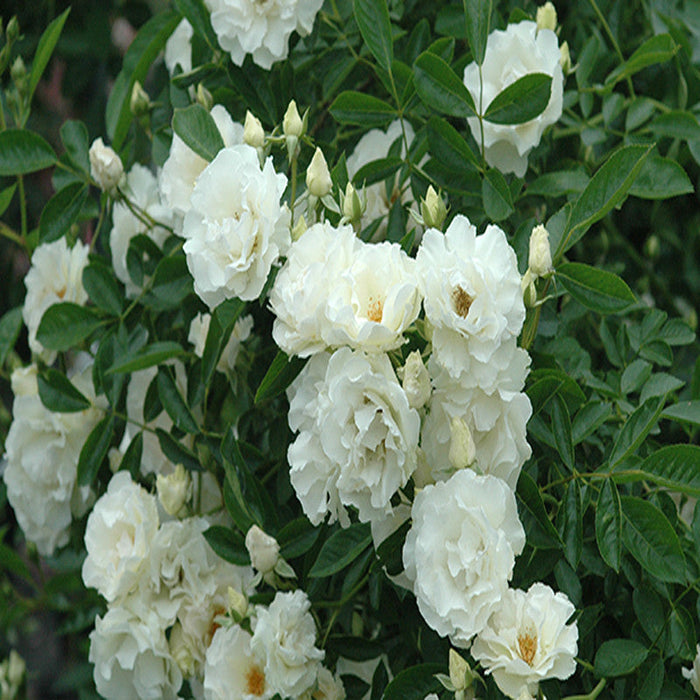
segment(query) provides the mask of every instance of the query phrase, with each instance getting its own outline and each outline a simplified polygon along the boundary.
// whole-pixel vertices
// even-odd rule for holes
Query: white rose
[[[316,688],[309,690],[301,696],[299,700],[345,700],[346,696],[344,685],[339,675],[334,676],[331,671],[326,668],[321,666],[319,668]]]
[[[77,468],[80,452],[87,437],[102,417],[103,401],[96,401],[91,378],[91,367],[71,378],[74,384],[96,406],[76,413],[55,413],[45,408],[38,394],[36,367],[14,371],[12,378],[12,388],[16,392],[13,407],[13,419],[5,444],[7,463],[3,474],[8,500],[27,539],[35,543],[40,554],[50,556],[58,548],[68,543],[72,518],[82,516],[94,497],[90,488],[77,486]]]
[[[246,55],[250,54],[256,64],[267,70],[276,62],[286,58],[289,50],[289,39],[294,30],[301,36],[306,36],[311,32],[315,17],[323,4],[323,0],[268,0],[261,2],[254,0],[204,0],[211,13],[211,23],[222,48],[230,53],[232,61],[238,66],[242,65]]]
[[[275,567],[279,558],[279,552],[280,548],[276,539],[268,535],[256,525],[252,525],[248,531],[245,538],[245,545],[249,554],[253,568],[264,574],[271,572]]]
[[[452,445],[452,424],[455,419],[463,421],[469,430],[474,444],[474,465],[479,472],[493,475],[502,479],[514,490],[517,484],[521,468],[530,456],[531,449],[527,441],[526,425],[532,413],[532,407],[526,394],[521,391],[527,372],[527,364],[512,363],[508,376],[502,376],[502,382],[511,388],[496,389],[492,394],[465,385],[464,377],[460,380],[455,380],[430,358],[429,368],[434,374],[433,382],[435,389],[428,404],[428,412],[422,426],[421,445],[431,469],[432,480],[445,480],[452,473],[449,456]],[[517,357],[528,357],[524,352]]]
[[[454,645],[465,647],[469,645],[471,638],[485,627],[492,612],[496,610],[511,578],[516,554],[520,554],[525,544],[525,533],[519,520],[514,494],[503,481],[490,475],[480,476],[469,470],[460,470],[447,481],[426,487],[416,495],[412,511],[413,525],[407,536],[403,551],[403,557],[406,573],[412,581],[419,609],[427,624],[443,636],[449,636]]]
[[[224,372],[234,369],[241,347],[241,343],[249,338],[253,327],[253,318],[250,314],[237,320],[217,364],[217,370]],[[211,319],[211,315],[206,313],[198,313],[191,322],[187,341],[194,345],[194,352],[199,358],[203,357],[208,332]]]
[[[532,274],[536,276],[545,276],[553,271],[551,251],[549,241],[549,235],[547,229],[541,224],[532,229],[529,244],[529,250],[528,267]]]
[[[118,187],[123,175],[123,166],[120,158],[116,152],[110,147],[106,146],[101,138],[97,138],[92,144],[89,150],[89,158],[91,169],[91,174],[101,189],[106,192],[111,193]]]
[[[533,73],[543,73],[552,76],[550,101],[544,111],[532,120],[518,125],[497,125],[484,120],[483,128],[486,163],[505,173],[514,173],[518,177],[523,177],[527,169],[528,153],[538,145],[545,129],[561,117],[563,102],[563,75],[560,63],[560,51],[556,34],[549,29],[537,30],[537,23],[530,21],[524,21],[517,24],[511,24],[504,30],[495,30],[489,35],[481,71],[484,86],[480,85],[479,68],[474,61],[465,68],[464,82],[481,114],[485,113],[492,100],[506,87],[524,76]],[[472,117],[467,120],[474,139],[481,145],[481,130],[478,118]]]
[[[184,246],[188,266],[193,277],[195,291],[212,309],[226,299],[237,297],[244,300],[256,299],[262,291],[272,266],[290,245],[289,212],[286,206],[279,204],[288,180],[283,174],[277,174],[269,157],[261,170],[256,150],[245,144],[223,149],[197,179],[191,198],[192,208],[187,212],[183,225],[183,233],[187,240]]]
[[[207,161],[190,149],[180,138],[177,134],[173,134],[169,155],[159,174],[159,184],[161,195],[164,201],[180,219],[185,216],[190,207],[190,200],[197,178],[208,165]],[[243,127],[233,120],[225,108],[220,105],[215,105],[211,111],[211,115],[218,129],[226,148],[243,142]]]
[[[159,501],[168,515],[177,516],[185,504],[192,497],[192,481],[190,476],[182,464],[178,464],[172,473],[166,476],[162,474],[157,474],[156,479],[156,487]]]
[[[193,35],[193,28],[187,19],[183,19],[178,25],[166,43],[164,53],[164,61],[169,74],[173,75],[178,64],[184,74],[192,71],[192,49],[191,42]]]
[[[512,360],[513,351],[502,346],[517,337],[523,325],[525,313],[516,256],[501,229],[490,224],[481,236],[465,216],[455,216],[444,235],[434,228],[425,232],[416,259],[423,292],[426,317],[433,327],[433,347],[436,358],[455,378],[466,372],[473,385],[492,392],[498,372],[506,369]]]
[[[700,695],[700,643],[697,647],[697,653],[691,668],[682,668],[681,671],[684,678],[690,681],[693,689],[697,695]]]
[[[332,521],[339,517],[344,527],[348,522],[344,506],[355,506],[363,523],[392,514],[391,498],[408,480],[416,468],[420,419],[415,409],[411,409],[387,356],[383,354],[366,354],[342,348],[332,355],[322,354],[313,357],[288,389],[290,428],[301,433],[288,449],[291,481],[304,510],[312,523],[318,524],[329,511]]]
[[[160,617],[142,606],[137,613],[128,606],[118,605],[109,608],[104,617],[96,617],[95,628],[90,635],[89,659],[94,665],[94,678],[98,693],[108,699],[134,698],[154,700],[175,700],[182,681],[180,669],[171,654]]]
[[[564,593],[556,592],[542,583],[535,583],[526,592],[515,589],[507,590],[486,626],[477,636],[471,648],[472,655],[494,679],[500,690],[510,698],[518,698],[525,687],[532,696],[537,695],[538,682],[549,678],[566,679],[575,672],[578,634],[576,623],[566,624],[576,609]]]
[[[399,157],[406,157],[406,145],[403,140],[404,131],[409,148],[414,138],[414,131],[410,123],[404,120],[403,129],[400,121],[396,120],[389,126],[385,132],[380,129],[373,129],[365,133],[357,144],[353,152],[347,159],[347,166],[348,176],[352,180],[358,171],[365,165],[371,162],[388,156],[391,146],[400,138],[401,144],[398,153]],[[396,175],[390,192],[388,192],[384,181],[369,186],[363,189],[366,200],[366,208],[361,220],[361,225],[363,229],[376,220],[381,218],[381,222],[374,235],[374,239],[380,239],[384,237],[387,227],[387,217],[395,200],[399,197],[405,206],[413,201],[410,188],[406,187],[402,192]],[[359,182],[357,187],[361,187],[363,183]]]
[[[113,209],[113,225],[109,239],[114,271],[118,279],[125,285],[127,295],[132,297],[140,293],[141,287],[133,282],[127,268],[127,254],[131,239],[140,234],[145,234],[160,248],[168,235],[168,230],[160,226],[150,227],[134,214],[125,202],[115,202]],[[169,226],[172,222],[172,212],[161,203],[157,181],[154,175],[144,166],[137,164],[132,167],[127,176],[124,192],[131,202],[144,211],[155,220]]]
[[[82,284],[82,273],[88,262],[89,247],[78,240],[72,248],[68,248],[65,236],[53,242],[39,245],[32,255],[31,266],[25,278],[26,294],[22,312],[24,321],[28,331],[28,340],[31,351],[37,354],[49,365],[56,359],[56,352],[44,349],[35,336],[43,315],[50,306],[63,302],[72,302],[82,306],[86,303],[88,296]]]
[[[273,601],[267,609],[259,607],[257,620],[251,643],[252,652],[264,663],[265,678],[271,689],[283,697],[296,697],[308,690],[315,682],[325,652],[315,647],[316,631],[314,620],[310,612],[310,602],[306,594],[300,590],[286,593],[277,592]]]
[[[206,654],[206,661],[204,669],[204,700],[228,700],[233,697],[239,700],[265,700],[271,698],[273,693],[266,681],[264,670],[250,649],[251,635],[236,624],[228,628],[220,627],[215,633]]]
[[[110,481],[106,492],[97,502],[87,521],[85,540],[87,555],[82,568],[82,578],[86,586],[93,587],[109,602],[126,594],[137,585],[146,568],[145,564],[150,556],[152,543],[159,526],[156,499],[131,479],[129,472],[121,471],[115,474]]]

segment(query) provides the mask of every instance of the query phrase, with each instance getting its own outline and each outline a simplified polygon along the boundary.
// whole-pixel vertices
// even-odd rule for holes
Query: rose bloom
[[[485,156],[487,163],[505,173],[514,173],[518,177],[523,177],[526,171],[529,152],[538,145],[545,129],[561,117],[563,102],[563,74],[560,62],[560,51],[556,34],[550,29],[537,30],[536,22],[524,21],[517,24],[511,24],[504,30],[495,30],[489,35],[481,71],[483,79],[483,88],[480,84],[479,69],[475,61],[465,67],[464,82],[481,114],[485,113],[490,103],[502,90],[524,76],[533,73],[543,73],[552,76],[550,100],[542,113],[530,121],[516,125],[501,125],[483,121]],[[467,120],[474,139],[481,145],[481,129],[478,118],[472,117]]]
[[[168,158],[165,162],[159,174],[159,185],[162,198],[165,204],[171,208],[176,217],[176,229],[181,232],[182,219],[190,208],[190,199],[197,179],[207,166],[207,161],[190,149],[178,135],[174,133]],[[216,104],[211,111],[211,115],[219,131],[225,147],[229,147],[243,142],[243,129],[242,125],[234,121],[224,107]]]
[[[406,153],[401,122],[397,120],[391,123],[385,132],[380,129],[373,129],[366,132],[358,142],[353,152],[347,159],[348,176],[352,180],[357,172],[365,165],[373,161],[387,157],[393,144],[400,139],[401,143],[397,155],[404,158]],[[385,237],[387,226],[387,217],[395,201],[400,198],[403,204],[408,205],[413,201],[410,187],[406,187],[402,193],[397,173],[392,182],[391,190],[387,191],[386,183],[383,181],[364,188],[364,195],[366,199],[366,209],[362,217],[361,226],[366,227],[376,220],[381,218],[381,222],[374,235],[375,240]],[[404,120],[403,124],[409,148],[414,138],[414,131],[410,123]],[[358,189],[364,183],[358,182]]]
[[[23,319],[28,331],[28,340],[31,351],[37,354],[49,365],[56,359],[56,352],[44,349],[35,336],[43,315],[50,306],[63,302],[72,302],[82,306],[86,303],[88,296],[82,284],[82,273],[88,262],[89,247],[78,240],[72,248],[68,247],[65,236],[53,242],[39,245],[32,255],[31,266],[25,278],[26,295],[22,311]]]
[[[233,697],[239,700],[266,700],[272,697],[273,693],[266,681],[264,670],[251,650],[251,635],[236,624],[227,628],[223,627],[217,628],[206,654],[206,662],[204,668],[204,700],[228,700]]]
[[[125,285],[127,295],[133,297],[140,293],[141,287],[133,282],[127,268],[127,254],[131,239],[140,234],[148,236],[160,248],[169,234],[167,229],[160,226],[150,227],[134,214],[125,202],[115,202],[113,209],[113,225],[109,239],[114,271],[118,279]],[[144,211],[155,220],[168,226],[172,223],[172,212],[161,203],[156,177],[144,166],[136,163],[127,175],[124,193],[132,203]]]
[[[697,652],[692,668],[682,668],[681,670],[683,677],[690,681],[693,688],[696,694],[700,696],[700,643],[697,647]]]
[[[11,381],[14,395],[13,418],[5,443],[7,462],[3,477],[7,490],[7,497],[27,540],[35,543],[40,554],[50,556],[58,548],[68,543],[71,518],[83,516],[94,497],[90,488],[77,486],[77,468],[80,452],[86,439],[102,417],[101,402],[96,402],[91,379],[92,366],[70,378],[75,386],[97,406],[73,413],[55,413],[45,408],[38,394],[36,366],[13,371]]]
[[[236,297],[245,300],[256,299],[262,291],[273,264],[285,253],[290,244],[289,211],[280,201],[287,182],[286,176],[275,172],[271,158],[267,159],[261,170],[256,149],[244,144],[223,149],[197,179],[191,198],[192,208],[187,212],[183,225],[183,233],[187,240],[184,246],[188,266],[194,280],[195,293],[212,309],[225,300]]]
[[[105,615],[95,619],[95,628],[90,635],[89,661],[94,664],[94,678],[97,690],[101,697],[117,700],[136,698],[140,700],[174,700],[182,683],[182,675],[170,652],[161,618],[138,599],[134,599],[129,605],[117,605],[109,608]]]
[[[288,389],[290,405],[289,422],[291,429],[300,433],[288,451],[291,482],[307,516],[315,526],[330,512],[332,521],[338,518],[345,527],[350,523],[344,506],[355,506],[363,523],[392,514],[391,497],[406,484],[416,468],[418,437],[420,421],[417,411],[411,408],[387,356],[383,354],[367,354],[342,348],[330,356],[324,353],[313,357]]]
[[[279,693],[283,697],[297,697],[309,689],[316,681],[321,662],[325,652],[315,647],[316,631],[314,620],[310,612],[310,602],[306,594],[301,590],[286,593],[277,592],[273,601],[268,608],[258,608],[257,620],[251,642],[251,648],[256,657],[264,663],[265,678],[273,692]]]
[[[119,156],[111,147],[106,146],[101,138],[97,138],[92,144],[89,150],[89,158],[91,170],[91,175],[95,180],[103,191],[108,192],[113,192],[119,184],[123,175],[123,165]]]
[[[287,261],[276,278],[270,297],[271,308],[277,316],[273,330],[273,338],[285,352],[303,357],[326,348],[346,346],[371,352],[381,352],[396,348],[404,342],[403,333],[418,316],[421,302],[414,262],[397,244],[385,242],[378,244],[365,243],[358,239],[350,226],[334,228],[328,224],[317,224],[310,228],[290,248]]]
[[[247,54],[251,54],[253,62],[267,70],[276,62],[284,59],[288,56],[290,35],[295,31],[302,37],[311,33],[316,15],[323,4],[322,0],[240,0],[204,0],[211,13],[211,23],[222,48],[230,53],[232,61],[237,65],[241,66]]]
[[[509,386],[513,389],[503,388],[488,394],[478,388],[472,388],[453,378],[431,358],[429,365],[433,378],[434,390],[428,405],[428,412],[422,425],[421,446],[425,453],[434,480],[445,480],[451,474],[449,458],[452,420],[458,418],[465,421],[475,445],[475,467],[479,472],[500,477],[515,491],[521,468],[530,456],[531,449],[527,441],[526,426],[532,412],[530,400],[522,390],[529,365],[515,363],[511,364],[506,375],[500,378],[505,388]]]
[[[151,553],[151,547],[159,525],[156,498],[131,479],[129,472],[119,471],[111,478],[106,492],[97,502],[87,521],[85,540],[87,555],[82,568],[82,577],[85,585],[95,588],[109,602],[126,594],[135,587],[147,569],[147,563]]]
[[[438,362],[455,378],[465,375],[465,381],[490,393],[496,388],[499,372],[507,371],[517,352],[512,342],[520,332],[525,318],[525,311],[516,256],[500,227],[489,225],[481,236],[465,216],[457,215],[444,234],[433,228],[425,232],[416,257],[419,278],[421,282],[426,316],[433,328],[433,352]]]
[[[542,583],[535,583],[526,592],[515,589],[507,590],[486,626],[477,636],[471,648],[471,654],[484,668],[487,674],[491,673],[501,691],[510,698],[518,698],[525,688],[531,695],[536,696],[539,681],[550,678],[565,679],[575,673],[578,635],[577,623],[566,624],[576,609],[564,593],[556,592]]]
[[[253,327],[253,319],[250,314],[237,320],[229,338],[221,353],[216,369],[222,372],[233,370],[243,342],[249,338]],[[202,359],[206,344],[206,340],[211,320],[211,315],[198,313],[191,322],[187,341],[194,345],[194,353]]]
[[[416,495],[412,510],[413,522],[403,549],[403,560],[407,577],[413,581],[413,588],[421,614],[429,626],[443,636],[449,636],[455,646],[467,647],[473,637],[485,627],[492,612],[497,609],[511,577],[516,556],[521,553],[525,543],[525,534],[518,517],[515,495],[501,479],[488,475],[480,476],[468,468],[454,474],[449,480],[425,487]]]

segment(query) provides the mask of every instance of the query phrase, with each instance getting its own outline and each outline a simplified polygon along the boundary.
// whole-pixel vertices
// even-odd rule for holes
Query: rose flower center
[[[459,285],[452,290],[452,299],[456,313],[461,317],[466,319],[474,299]]]
[[[265,689],[265,676],[259,667],[253,664],[247,671],[245,676],[246,682],[246,692],[254,696],[263,696]]]
[[[370,297],[367,310],[367,316],[368,320],[378,323],[381,323],[383,315],[383,304],[381,299],[375,299],[372,297]]]
[[[519,655],[528,665],[532,666],[537,649],[537,639],[536,635],[525,634],[523,635],[519,635],[517,641],[518,641]]]

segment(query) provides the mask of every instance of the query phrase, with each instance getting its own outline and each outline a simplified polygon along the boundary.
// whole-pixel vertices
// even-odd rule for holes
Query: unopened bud
[[[114,192],[123,176],[123,165],[118,155],[114,150],[103,143],[102,138],[97,138],[91,145],[89,153],[89,157],[91,168],[91,174],[101,189],[106,192]]]
[[[308,228],[308,226],[304,216],[302,214],[296,221],[291,231],[291,237],[293,241],[298,240],[305,232]]]
[[[278,560],[279,556],[279,545],[275,538],[268,535],[256,525],[252,525],[246,534],[245,543],[246,547],[250,556],[252,566],[263,575],[273,571]]]
[[[116,473],[118,471],[124,456],[122,452],[116,447],[111,447],[108,452],[108,459],[109,467],[112,473]]]
[[[248,609],[248,601],[245,595],[232,587],[228,587],[227,593],[228,601],[228,608],[231,614],[239,621],[246,617]]]
[[[211,111],[212,107],[214,106],[214,102],[213,97],[207,88],[203,84],[199,83],[197,86],[196,95],[196,99],[197,103],[204,107],[207,111]]]
[[[321,198],[330,193],[332,188],[332,182],[331,177],[326,160],[321,149],[317,147],[306,173],[306,184],[310,194],[316,197]]]
[[[11,44],[18,39],[20,33],[20,29],[18,21],[16,16],[13,16],[8,23],[6,31],[6,35],[7,43]]]
[[[351,223],[359,223],[366,208],[366,203],[365,198],[361,197],[355,189],[351,182],[348,182],[345,191],[343,199],[343,214]]]
[[[536,20],[538,30],[546,29],[554,31],[557,26],[557,15],[556,10],[552,2],[548,1],[537,9]]]
[[[460,691],[464,690],[472,685],[474,678],[472,671],[467,661],[460,656],[452,647],[449,651],[449,670],[450,680],[456,691]]]
[[[535,277],[529,268],[522,277],[521,284],[521,288],[523,295],[524,304],[526,308],[532,308],[536,305],[538,296],[535,281]]]
[[[264,146],[265,138],[265,133],[262,125],[259,119],[253,115],[250,111],[247,111],[244,123],[244,129],[243,138],[245,143],[256,148],[261,148]]]
[[[402,385],[408,399],[410,408],[418,409],[425,405],[430,397],[431,391],[430,377],[427,369],[424,364],[419,351],[415,350],[408,355],[403,370]]]
[[[182,464],[178,464],[172,474],[165,476],[159,473],[156,478],[156,486],[158,497],[166,513],[176,517],[191,496],[192,490],[192,484],[191,477]]]
[[[421,213],[426,227],[441,230],[447,214],[447,209],[443,200],[430,184],[425,197],[421,203]]]
[[[651,235],[646,241],[644,245],[644,251],[647,256],[652,260],[658,258],[660,251],[660,245],[659,238],[655,235]]]
[[[552,266],[552,259],[549,241],[549,235],[547,229],[541,224],[532,229],[529,244],[529,251],[528,266],[534,276],[539,277],[547,276],[553,271]]]
[[[149,96],[143,88],[140,82],[136,81],[133,86],[130,101],[130,108],[133,115],[138,118],[146,116],[149,114],[152,108],[152,104]]]
[[[450,425],[451,439],[449,453],[449,462],[454,469],[462,469],[468,467],[474,463],[476,450],[471,431],[465,421],[458,417],[454,417]]]
[[[10,69],[10,76],[19,94],[23,94],[27,86],[27,73],[25,64],[21,56],[17,56]]]
[[[303,133],[303,123],[297,108],[296,102],[293,99],[289,104],[283,119],[283,132],[286,137],[294,137],[299,138]]]
[[[560,63],[564,76],[569,75],[572,71],[572,66],[570,52],[568,42],[564,41],[560,47]]]

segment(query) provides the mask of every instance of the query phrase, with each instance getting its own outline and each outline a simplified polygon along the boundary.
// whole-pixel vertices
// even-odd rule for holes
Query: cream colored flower
[[[101,138],[97,138],[92,144],[89,150],[89,158],[91,169],[91,174],[102,190],[108,193],[113,193],[119,185],[123,175],[123,166],[120,158],[116,152],[110,147],[106,146]]]
[[[276,539],[268,535],[256,525],[251,526],[246,535],[245,544],[249,554],[253,568],[263,574],[269,573],[273,571],[279,559],[279,545]]]

